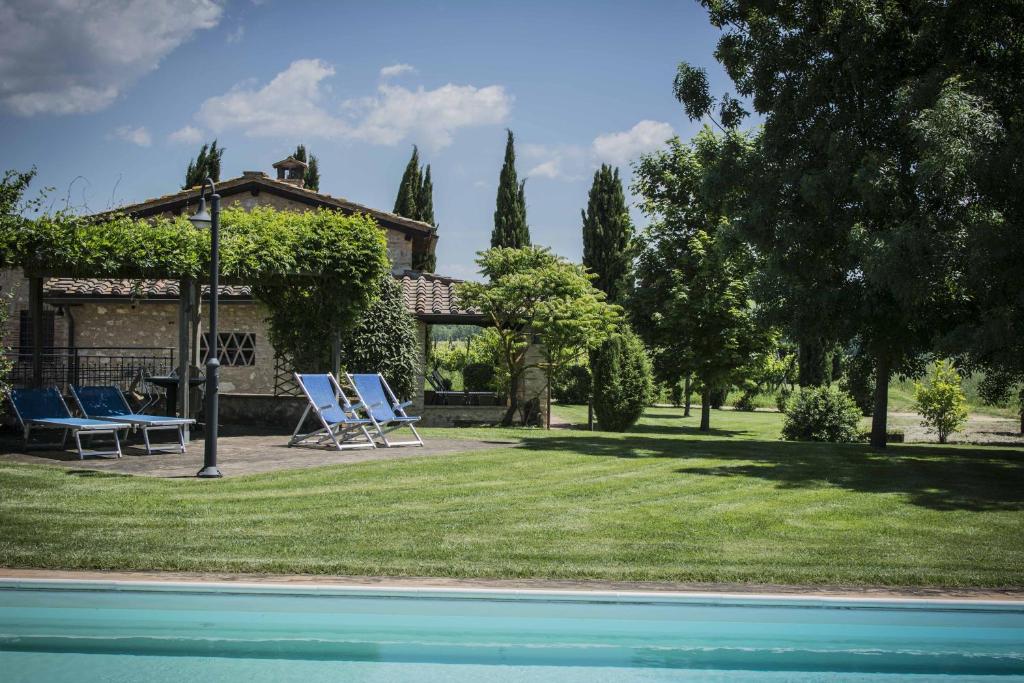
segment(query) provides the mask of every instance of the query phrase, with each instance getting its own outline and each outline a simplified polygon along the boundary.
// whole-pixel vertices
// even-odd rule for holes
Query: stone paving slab
[[[325,449],[287,446],[289,435],[276,432],[239,433],[229,430],[218,439],[218,465],[225,476],[230,477],[277,471],[318,467],[327,465],[430,456],[439,456],[488,449],[518,446],[521,442],[510,440],[478,440],[448,439],[424,437],[425,447],[412,446],[338,451]],[[135,437],[131,438],[122,458],[90,457],[80,461],[75,451],[24,450],[20,438],[11,432],[0,435],[0,461],[50,465],[71,469],[166,478],[192,478],[203,465],[204,440],[196,437],[188,444],[186,453],[155,453],[149,456]]]

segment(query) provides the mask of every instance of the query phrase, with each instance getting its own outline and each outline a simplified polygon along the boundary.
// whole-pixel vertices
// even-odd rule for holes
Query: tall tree
[[[434,215],[433,202],[432,194],[433,190],[430,165],[428,164],[422,173],[419,191],[417,198],[417,206],[418,212],[417,219],[425,223],[436,226]]]
[[[622,303],[626,293],[631,266],[630,243],[633,236],[633,228],[626,203],[618,169],[602,163],[602,167],[595,172],[586,210],[582,211],[583,263],[595,276],[594,286],[605,292],[612,303]]]
[[[1014,249],[1021,245],[999,208],[1020,207],[1021,166],[998,148],[1010,127],[1021,131],[1019,83],[1024,76],[1021,41],[1004,37],[1020,35],[1020,2],[969,3],[809,0],[786,3],[733,3],[705,0],[712,24],[725,31],[715,52],[742,96],[749,97],[764,121],[762,166],[755,188],[760,197],[746,222],[746,236],[764,256],[769,275],[777,282],[794,326],[815,325],[845,340],[858,335],[874,359],[876,380],[871,442],[876,448],[885,446],[889,380],[894,373],[907,372],[919,355],[934,348],[937,336],[973,314],[970,272],[977,273],[982,293],[1007,263],[1006,252],[987,255],[977,246],[1003,234]],[[711,115],[716,106],[703,71],[681,64],[675,90],[691,119]],[[722,126],[734,126],[747,112],[728,94],[717,104]],[[1001,171],[990,195],[971,170],[991,159]],[[992,299],[1007,304],[1005,293]]]
[[[663,378],[670,368],[678,374],[671,379],[678,382],[692,373],[700,384],[702,410],[700,430],[710,431],[711,392],[737,380],[743,369],[755,366],[757,358],[771,342],[771,334],[759,321],[751,294],[752,255],[733,235],[732,225],[745,203],[744,169],[754,151],[752,138],[738,133],[716,136],[707,126],[686,146],[677,137],[670,141],[668,149],[642,157],[635,174],[634,191],[642,197],[642,209],[654,220],[645,234],[637,268],[637,286],[630,303],[634,326],[655,352],[655,364]]]
[[[414,146],[412,154],[403,174],[392,213],[418,221],[419,213],[418,199],[422,189],[422,184],[418,148]]]
[[[187,168],[185,182],[182,189],[187,189],[198,186],[208,177],[215,182],[220,182],[221,162],[224,148],[218,147],[216,138],[211,144],[203,144],[195,160],[190,161]]]
[[[311,153],[308,153],[305,145],[299,144],[292,156],[296,159],[308,164],[303,178],[304,182],[304,187],[318,193],[319,189],[320,176],[318,166],[318,158]]]
[[[526,217],[525,190],[525,181],[518,181],[515,166],[514,138],[512,131],[508,129],[504,162],[500,174],[494,218],[494,227],[491,238],[491,247],[503,247],[520,248],[531,245],[529,229]]]

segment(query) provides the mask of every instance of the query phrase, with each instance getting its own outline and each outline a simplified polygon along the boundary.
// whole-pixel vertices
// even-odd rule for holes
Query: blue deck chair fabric
[[[33,448],[65,448],[68,434],[73,435],[80,460],[87,455],[105,456],[111,454],[121,458],[119,431],[129,429],[131,425],[121,422],[73,417],[58,389],[54,386],[49,388],[13,389],[10,393],[11,402],[15,415],[22,427],[26,449]],[[85,450],[80,439],[83,434],[92,436],[109,435],[114,441],[114,450]],[[61,441],[31,444],[31,435],[33,430],[60,430],[62,434]]]
[[[185,427],[195,423],[195,419],[140,414],[134,413],[119,389],[114,386],[79,386],[71,385],[70,390],[83,415],[89,418],[100,420],[129,423],[133,430],[141,430],[147,454],[158,452],[185,452]],[[150,432],[174,430],[178,439],[175,448],[154,447],[150,440]]]
[[[333,445],[333,449],[340,450],[377,447],[366,429],[374,424],[370,419],[359,417],[356,411],[358,407],[351,404],[332,374],[305,374],[295,373],[296,380],[307,399],[308,403],[297,424],[288,445],[312,445],[316,446]],[[301,432],[307,418],[312,412],[321,426],[305,434]]]
[[[425,445],[414,425],[421,417],[407,415],[405,410],[412,402],[400,403],[382,375],[378,374],[349,374],[347,378],[368,416],[373,422],[375,431],[384,446]],[[395,442],[388,438],[387,434],[407,426],[415,437],[415,441]]]

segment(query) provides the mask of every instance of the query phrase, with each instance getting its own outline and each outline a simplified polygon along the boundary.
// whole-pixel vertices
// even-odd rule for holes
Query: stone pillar
[[[410,414],[422,414],[424,406],[425,375],[428,371],[427,364],[427,346],[429,342],[428,325],[422,321],[416,320],[416,335],[418,352],[417,357],[417,368],[414,379],[413,396],[408,399],[399,396],[399,400],[413,400]]]
[[[541,368],[531,367],[525,371],[521,382],[519,395],[520,406],[533,399],[538,400],[540,413],[539,417],[541,426],[546,427],[547,380],[545,371]],[[527,366],[545,363],[542,347],[539,343],[531,343],[526,351],[525,362]]]

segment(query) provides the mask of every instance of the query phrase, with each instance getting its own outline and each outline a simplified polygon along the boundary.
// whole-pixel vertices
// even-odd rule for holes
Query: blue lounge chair
[[[79,386],[71,385],[70,390],[83,415],[89,418],[110,422],[119,422],[131,425],[133,431],[141,429],[147,454],[158,452],[185,452],[185,427],[195,423],[195,419],[141,414],[133,412],[120,390],[114,386]],[[153,447],[149,437],[150,431],[165,431],[174,430],[177,435],[177,448]]]
[[[23,429],[26,448],[64,449],[69,432],[74,436],[79,458],[83,460],[86,455],[95,456],[115,455],[121,457],[119,430],[129,430],[130,424],[108,421],[73,417],[58,389],[53,387],[42,389],[13,389],[10,393],[11,402],[16,416]],[[81,434],[96,435],[110,435],[114,441],[115,450],[84,450],[81,441]],[[30,444],[32,430],[37,430],[62,430],[62,438],[60,442]]]
[[[359,406],[354,406],[350,403],[332,374],[305,374],[295,373],[295,379],[309,401],[292,435],[289,446],[304,445],[322,446],[332,443],[336,451],[361,448],[375,448],[376,446],[367,429],[374,424],[370,419],[360,418],[357,413]],[[316,417],[321,426],[311,432],[299,433],[311,411]]]
[[[420,416],[408,416],[404,410],[413,402],[400,403],[381,374],[348,374],[348,377],[361,405],[372,421],[376,432],[385,447],[412,445],[424,446],[424,442],[415,428],[414,423],[420,420]],[[387,434],[404,427],[410,428],[415,437],[416,441],[394,442],[388,439]]]

